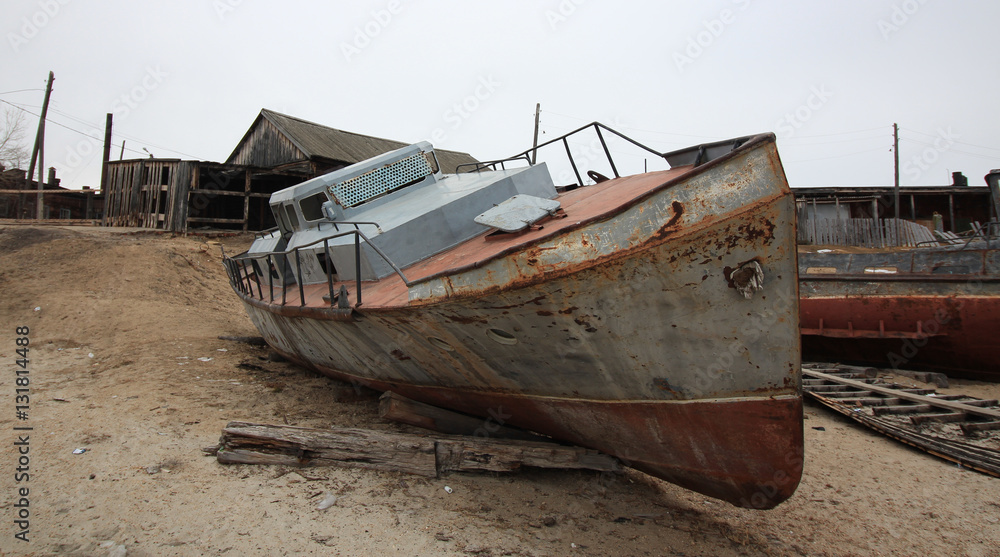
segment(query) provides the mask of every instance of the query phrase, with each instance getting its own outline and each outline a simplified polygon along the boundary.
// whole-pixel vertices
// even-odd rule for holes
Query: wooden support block
[[[307,465],[333,465],[403,472],[432,477],[437,475],[434,439],[370,430],[344,428],[327,430],[237,422],[230,422],[223,430],[221,446],[216,456],[221,463]]]
[[[542,441],[551,442],[548,438],[515,428],[502,425],[504,415],[502,407],[495,411],[496,417],[484,418],[474,417],[415,401],[389,391],[381,395],[379,403],[379,414],[382,418],[446,434],[475,436],[481,438],[517,439],[529,441]]]
[[[518,470],[524,466],[542,468],[571,469],[585,469],[615,472],[620,472],[622,468],[616,459],[607,455],[577,447],[571,447],[549,443],[492,439],[479,439],[462,436],[441,439],[437,440],[437,456],[438,470],[442,473],[455,471],[474,472],[509,472]]]
[[[529,467],[620,472],[623,468],[616,458],[587,449],[546,442],[492,439],[463,436],[426,436],[350,428],[315,429],[291,426],[230,422],[224,429],[216,455],[219,463],[258,464],[276,464],[293,466],[328,465],[402,472],[432,477],[448,472],[507,472]]]

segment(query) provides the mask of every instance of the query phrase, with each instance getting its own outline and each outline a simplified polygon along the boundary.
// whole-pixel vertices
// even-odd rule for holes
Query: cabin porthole
[[[495,328],[487,329],[487,336],[494,341],[500,344],[507,345],[515,345],[518,341],[514,335],[504,330]]]
[[[455,350],[450,344],[443,340],[436,337],[430,336],[426,338],[431,344],[440,349],[446,351],[451,352]]]

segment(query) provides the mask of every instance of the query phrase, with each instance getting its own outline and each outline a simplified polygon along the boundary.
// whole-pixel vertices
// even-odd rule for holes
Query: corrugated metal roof
[[[235,159],[253,134],[254,130],[264,118],[278,129],[293,144],[310,159],[323,159],[353,164],[407,145],[406,143],[339,130],[262,108],[259,116],[227,160],[228,164]],[[472,156],[466,153],[444,150],[436,150],[443,171],[452,173],[458,165],[477,162]]]

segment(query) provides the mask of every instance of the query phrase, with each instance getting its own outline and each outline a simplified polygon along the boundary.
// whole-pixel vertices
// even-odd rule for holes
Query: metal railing
[[[558,142],[563,144],[569,161],[579,185],[583,186],[584,183],[569,145],[568,138],[591,128],[596,132],[615,178],[619,178],[620,174],[613,159],[602,131],[602,129],[646,151],[666,160],[666,154],[655,150],[632,139],[617,131],[597,122],[593,122],[566,134],[526,150],[511,157],[492,161],[462,164],[456,167],[456,173],[467,167],[473,168],[468,172],[480,172],[485,169],[496,170],[499,164],[501,169],[505,168],[505,163],[525,159],[530,166],[535,159],[539,149]]]
[[[300,251],[322,243],[326,264],[322,265],[328,287],[331,307],[335,304],[344,309],[349,308],[348,294],[345,286],[341,285],[340,292],[335,294],[332,259],[330,255],[330,241],[341,237],[354,236],[354,251],[356,302],[355,307],[362,306],[361,242],[362,240],[389,265],[408,287],[412,284],[403,273],[401,269],[361,231],[358,225],[367,224],[374,225],[381,231],[379,224],[363,222],[353,223],[342,222],[338,224],[354,225],[355,229],[335,233],[289,250],[269,252],[264,254],[251,254],[247,252],[228,258],[223,249],[223,263],[233,289],[243,295],[265,301],[259,263],[266,263],[268,296],[266,302],[275,303],[274,284],[276,265],[282,265],[282,272],[278,275],[283,278],[288,276],[288,257],[293,257],[295,265],[294,282],[297,286],[300,307],[306,306]],[[288,283],[285,279],[281,282],[281,305],[286,305],[287,301]]]

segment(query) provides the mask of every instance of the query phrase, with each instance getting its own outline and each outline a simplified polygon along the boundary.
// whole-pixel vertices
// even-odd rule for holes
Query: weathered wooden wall
[[[270,122],[265,119],[261,119],[258,125],[251,130],[250,134],[241,144],[230,158],[228,162],[233,164],[266,168],[277,167],[291,163],[308,160],[308,157],[297,148],[288,137],[281,132]]]
[[[105,210],[108,226],[127,226],[167,230],[179,230],[177,225],[183,222],[185,214],[181,200],[185,199],[190,177],[191,163],[179,160],[140,159],[127,161],[116,161],[109,164],[108,181],[105,193]]]

